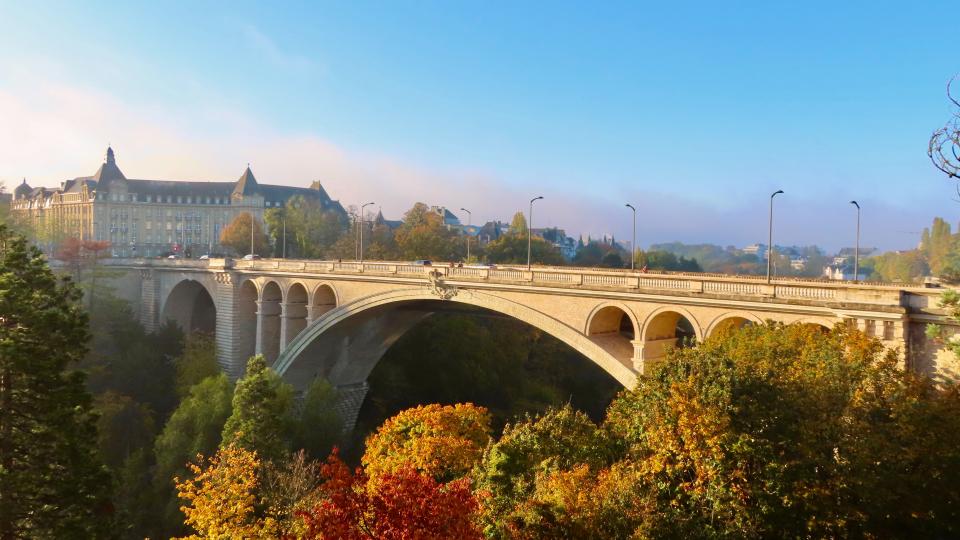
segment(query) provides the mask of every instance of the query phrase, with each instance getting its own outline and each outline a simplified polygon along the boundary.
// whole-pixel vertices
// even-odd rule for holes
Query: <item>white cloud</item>
[[[268,61],[276,67],[297,71],[308,71],[317,68],[316,63],[307,57],[283,51],[276,42],[253,25],[248,23],[242,23],[240,27],[241,33],[248,44]]]

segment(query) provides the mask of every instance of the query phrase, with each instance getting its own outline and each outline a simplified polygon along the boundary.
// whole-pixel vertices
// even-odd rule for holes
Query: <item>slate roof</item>
[[[122,183],[128,193],[136,194],[141,202],[145,202],[145,196],[156,197],[155,202],[160,202],[160,197],[216,197],[228,199],[232,196],[245,197],[260,195],[273,206],[279,203],[284,203],[290,198],[297,195],[320,200],[322,208],[329,209],[345,214],[343,206],[337,201],[332,200],[322,186],[319,181],[314,181],[309,188],[259,184],[249,166],[236,182],[177,181],[169,180],[127,179],[117,165],[112,148],[108,148],[105,161],[93,176],[78,177],[64,182],[59,189],[31,188],[24,182],[16,188],[17,195],[33,198],[59,192],[66,193],[80,193],[85,185],[89,191],[110,192],[112,183]]]
[[[246,169],[236,183],[233,193],[234,195],[246,197],[254,195],[258,190],[259,186],[248,164]]]
[[[14,190],[14,197],[18,199],[28,196],[33,189],[26,183],[26,179],[24,178],[21,184],[17,186]]]

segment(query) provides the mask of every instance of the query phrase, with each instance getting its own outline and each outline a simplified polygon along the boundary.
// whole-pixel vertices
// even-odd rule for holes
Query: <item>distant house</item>
[[[403,220],[388,220],[382,215],[382,210],[378,210],[377,214],[373,221],[374,226],[386,226],[389,230],[394,230],[398,228],[403,224]]]
[[[476,237],[481,245],[494,241],[498,239],[509,230],[509,225],[499,221],[489,221],[479,228]]]
[[[430,210],[441,217],[443,219],[443,223],[449,228],[461,228],[461,222],[457,216],[445,207],[439,206],[431,206]]]
[[[760,243],[756,243],[745,247],[742,250],[743,253],[757,256],[761,260],[765,260],[767,257],[767,245]]]
[[[805,269],[808,262],[808,259],[805,257],[796,257],[791,259],[791,268],[797,271],[801,271]]]
[[[861,270],[856,278],[854,276],[854,269],[853,265],[846,262],[839,264],[832,264],[824,267],[824,277],[832,280],[845,281],[850,281],[855,279],[861,281],[865,279],[864,272]]]

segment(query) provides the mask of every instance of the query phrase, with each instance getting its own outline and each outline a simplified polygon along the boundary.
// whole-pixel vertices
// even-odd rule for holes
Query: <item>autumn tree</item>
[[[186,517],[185,523],[199,534],[186,537],[190,539],[211,538],[276,538],[271,525],[256,515],[259,461],[256,452],[228,445],[211,457],[189,465],[191,477],[175,479],[178,496],[184,502],[180,509]]]
[[[620,442],[621,460],[638,464],[640,474],[636,492],[644,494],[653,520],[637,524],[682,536],[787,537],[948,537],[956,535],[960,502],[954,489],[960,469],[960,406],[956,387],[938,388],[933,382],[900,368],[895,354],[884,354],[878,341],[842,325],[827,333],[810,325],[753,325],[709,340],[693,348],[672,350],[660,368],[612,403],[605,426],[612,440]]]
[[[245,254],[250,252],[252,242],[254,253],[266,256],[267,238],[259,221],[253,218],[252,213],[244,212],[235,217],[222,231],[220,239],[221,244],[231,249],[238,254]],[[253,229],[253,234],[251,238],[251,222]]]
[[[0,539],[28,537],[53,538],[87,538],[107,536],[111,520],[108,512],[110,479],[97,454],[96,427],[90,396],[84,387],[84,374],[69,369],[84,356],[89,337],[86,317],[78,305],[80,293],[71,284],[59,282],[50,270],[42,253],[29,245],[24,237],[14,234],[4,225],[0,225]]]
[[[435,404],[420,406],[402,411],[382,424],[375,433],[368,438],[362,461],[367,473],[375,484],[386,474],[409,468],[442,482],[446,482],[464,476],[479,460],[485,447],[490,439],[490,418],[486,409],[468,403],[445,406]]]
[[[333,454],[322,469],[324,482],[321,488],[326,496],[303,517],[308,528],[304,538],[335,538],[345,540],[357,540],[375,538],[386,540],[416,539],[429,540],[444,540],[452,538],[471,540],[483,538],[473,522],[479,505],[471,492],[468,477],[442,484],[429,475],[420,473],[409,467],[383,473],[375,489],[368,489],[369,480],[360,468],[354,473]]]

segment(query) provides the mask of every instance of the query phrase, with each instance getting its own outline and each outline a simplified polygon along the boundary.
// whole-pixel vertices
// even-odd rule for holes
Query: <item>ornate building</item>
[[[86,240],[103,240],[112,242],[114,257],[154,256],[169,252],[187,252],[196,255],[224,251],[219,242],[221,231],[238,215],[245,212],[253,214],[262,224],[264,210],[283,206],[289,198],[298,196],[319,201],[321,208],[347,215],[341,204],[331,199],[318,181],[306,188],[259,184],[248,166],[237,182],[205,182],[128,179],[118,167],[112,148],[108,148],[105,161],[94,175],[67,180],[58,189],[32,188],[25,181],[14,189],[11,210],[27,221],[36,232],[39,244],[50,250],[61,238],[73,236]]]

